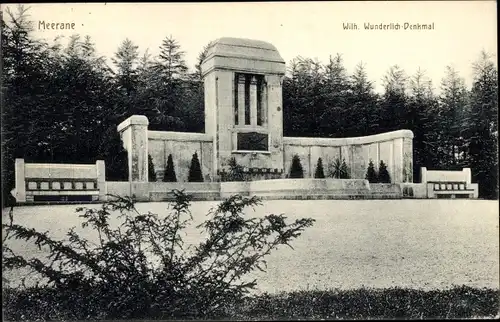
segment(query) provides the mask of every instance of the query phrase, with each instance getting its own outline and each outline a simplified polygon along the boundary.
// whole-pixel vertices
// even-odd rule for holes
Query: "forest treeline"
[[[33,37],[33,24],[26,9],[20,6],[16,12],[5,11],[2,16],[2,147],[3,159],[2,176],[4,199],[14,186],[14,159],[19,156],[29,162],[93,163],[97,159],[105,159],[108,180],[127,179],[124,168],[126,158],[116,129],[116,125],[132,114],[146,115],[150,121],[150,129],[175,131],[204,132],[204,94],[200,65],[210,44],[206,45],[200,53],[194,70],[188,70],[181,44],[171,36],[166,36],[159,46],[159,56],[150,55],[146,49],[141,55],[138,46],[128,39],[123,41],[108,65],[88,36],[74,35],[63,45],[59,39],[50,42]],[[425,166],[431,169],[458,169],[471,166],[474,181],[479,183],[481,198],[498,198],[498,165],[497,148],[498,124],[497,67],[488,53],[478,52],[477,60],[472,66],[474,77],[472,87],[467,89],[462,78],[455,68],[443,66],[444,76],[440,84],[432,84],[422,68],[409,76],[398,66],[390,66],[383,80],[384,92],[379,94],[374,91],[374,83],[368,78],[363,64],[359,64],[353,73],[349,74],[343,64],[342,55],[333,55],[326,64],[309,58],[297,57],[287,64],[288,72],[283,82],[284,136],[350,137],[367,135],[408,128],[414,132],[414,181],[419,182],[420,167]],[[440,95],[436,94],[435,85],[441,87]]]

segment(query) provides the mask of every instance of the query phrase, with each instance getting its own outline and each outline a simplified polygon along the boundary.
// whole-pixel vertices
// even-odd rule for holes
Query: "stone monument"
[[[273,45],[263,41],[234,38],[219,38],[208,50],[207,56],[201,66],[204,81],[205,99],[205,133],[213,137],[213,175],[226,168],[230,158],[234,157],[237,163],[251,169],[258,169],[262,172],[283,172],[283,133],[282,80],[285,73],[285,62]]]

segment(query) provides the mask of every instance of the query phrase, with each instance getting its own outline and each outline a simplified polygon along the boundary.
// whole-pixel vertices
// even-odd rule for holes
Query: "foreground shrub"
[[[222,172],[221,175],[221,181],[225,182],[229,181],[230,182],[235,182],[248,181],[248,176],[244,171],[244,167],[238,164],[235,158],[231,157],[228,162],[229,170],[228,172]]]
[[[57,319],[79,319],[182,318],[203,318],[222,315],[230,304],[241,301],[248,292],[256,286],[256,281],[245,279],[246,275],[254,269],[264,270],[266,263],[264,258],[281,245],[289,245],[306,228],[313,224],[314,219],[300,219],[288,224],[284,215],[268,215],[262,218],[244,218],[243,209],[261,204],[259,198],[245,198],[238,195],[229,198],[210,210],[206,220],[196,227],[206,234],[204,241],[193,247],[184,247],[183,232],[193,221],[189,209],[191,197],[180,191],[174,190],[175,200],[171,205],[169,213],[162,217],[149,212],[144,214],[138,212],[131,199],[114,196],[112,201],[105,202],[99,209],[80,207],[76,211],[83,220],[82,228],[96,232],[97,240],[88,240],[71,228],[65,240],[56,240],[44,233],[15,224],[11,213],[10,222],[2,225],[9,239],[20,239],[50,250],[45,259],[23,257],[16,254],[4,244],[2,265],[7,269],[27,268],[48,280],[44,286],[18,290],[10,289],[4,290],[5,318],[11,320]],[[116,228],[111,227],[110,218],[116,214],[121,221]]]

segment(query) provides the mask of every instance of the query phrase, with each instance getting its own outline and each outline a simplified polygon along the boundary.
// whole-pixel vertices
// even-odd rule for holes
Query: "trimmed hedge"
[[[402,318],[407,319],[492,317],[497,316],[499,304],[499,290],[473,288],[465,286],[461,286],[448,290],[439,290],[427,291],[411,289],[394,288],[384,289],[366,289],[323,291],[302,291],[272,295],[267,294],[247,299],[242,306],[242,312],[233,318],[240,319],[295,319],[387,319]]]
[[[461,285],[452,289],[427,291],[401,288],[318,291],[300,291],[273,295],[265,294],[246,298],[242,301],[228,300],[216,311],[209,316],[197,316],[183,315],[182,318],[205,319],[243,319],[247,320],[310,319],[386,319],[400,318],[409,319],[494,317],[498,315],[499,299],[499,290],[473,288]],[[86,295],[70,290],[66,293],[47,288],[33,288],[22,291],[10,289],[3,289],[4,316],[5,320],[70,319],[77,317],[87,319],[110,318],[109,313],[100,310],[109,310],[111,301],[100,298],[98,290],[86,290]],[[148,306],[146,297],[143,302],[136,304],[144,306],[143,314],[134,318],[143,319],[173,318],[167,312],[171,311],[167,303]],[[120,310],[114,310],[115,318],[120,319]]]

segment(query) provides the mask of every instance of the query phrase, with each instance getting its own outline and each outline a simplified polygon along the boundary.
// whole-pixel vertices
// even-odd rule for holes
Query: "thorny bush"
[[[200,318],[220,315],[228,309],[225,305],[243,299],[256,285],[256,280],[244,279],[245,275],[255,269],[264,270],[266,266],[265,256],[281,245],[289,245],[306,228],[313,225],[314,219],[304,218],[287,224],[285,215],[268,215],[261,218],[247,218],[243,213],[244,208],[257,206],[262,203],[258,197],[246,198],[236,194],[209,210],[206,220],[195,227],[205,233],[206,238],[197,245],[185,246],[181,232],[194,222],[189,210],[191,197],[182,191],[174,190],[175,200],[169,205],[170,212],[162,217],[150,212],[140,213],[135,207],[132,199],[114,196],[98,209],[82,207],[76,209],[83,221],[82,228],[95,230],[99,238],[88,240],[77,233],[74,228],[68,230],[66,239],[56,240],[44,233],[15,224],[10,215],[10,223],[2,225],[9,239],[19,239],[35,243],[39,248],[48,246],[49,252],[45,261],[35,258],[26,258],[16,254],[4,244],[3,255],[3,265],[6,269],[27,268],[38,273],[49,281],[44,287],[37,286],[31,291],[28,299],[17,299],[27,305],[37,306],[39,310],[36,315],[44,319],[64,318],[77,319],[102,318]],[[111,226],[110,218],[117,215],[122,220],[120,224]],[[8,319],[23,319],[13,311]],[[12,290],[10,298],[18,291]]]

